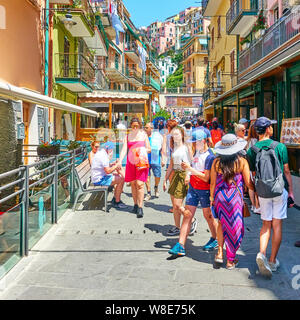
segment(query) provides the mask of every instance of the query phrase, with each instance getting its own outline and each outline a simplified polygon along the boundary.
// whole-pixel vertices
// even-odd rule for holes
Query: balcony
[[[129,80],[127,76],[126,78],[124,67],[117,62],[109,61],[106,66],[106,67],[105,71],[106,75],[111,82],[124,83],[128,83]]]
[[[73,92],[79,93],[92,91],[93,83],[95,83],[95,69],[91,63],[86,57],[81,54],[75,54],[59,53],[55,55],[55,71],[56,69],[55,78],[55,82],[60,85]]]
[[[109,1],[107,0],[105,0],[101,2],[99,1],[95,4],[93,5],[95,9],[96,12],[100,14],[102,23],[104,27],[112,26],[111,25],[111,21],[109,13]]]
[[[205,88],[203,92],[203,98],[204,102],[208,101],[212,99],[211,90],[212,89],[206,88]]]
[[[154,90],[159,92],[161,88],[160,83],[155,80],[150,76],[146,76],[145,79],[145,85],[153,88]]]
[[[93,84],[92,83],[93,90],[107,90],[109,89],[109,85],[104,73],[103,70],[99,69],[97,69],[95,73],[95,80]]]
[[[72,18],[77,24],[68,29],[70,33],[71,33],[73,37],[91,37],[94,35],[95,17],[94,9],[91,6],[88,0],[77,0],[76,5],[74,2],[72,6],[66,6],[58,8],[57,15],[62,22],[65,18],[66,11],[70,11]]]
[[[245,37],[257,19],[258,11],[258,0],[236,0],[232,2],[231,6],[226,15],[226,30],[227,34],[232,35],[239,35]]]
[[[222,0],[204,0],[202,1],[203,13],[203,17],[211,17],[215,15],[218,9],[221,4]]]
[[[300,30],[300,12],[293,12],[283,18],[269,28],[261,38],[251,44],[249,48],[241,52],[240,56],[239,69],[239,73],[243,73],[250,67],[256,64],[263,59],[266,62],[270,61],[267,59],[268,55],[272,54],[272,63],[275,64],[274,55],[279,57],[275,59],[282,59],[286,56],[294,53],[298,50],[296,45],[288,45],[288,42],[297,35],[299,34]],[[280,49],[285,44],[285,50]]]
[[[157,72],[159,71],[159,67],[158,67],[156,59],[152,56],[150,55],[147,59],[147,64],[149,67],[153,72]]]
[[[126,68],[126,72],[125,73],[128,78],[130,83],[135,86],[138,87],[142,87],[143,85],[143,77],[142,73],[132,68]]]
[[[138,48],[137,44],[134,42],[127,42],[126,44],[125,42],[124,52],[126,56],[136,64],[138,64],[140,63],[140,59],[139,55]]]
[[[221,83],[221,82],[219,83],[211,83],[211,85],[210,89],[211,93],[215,95],[216,96],[217,96],[225,92],[225,83]]]

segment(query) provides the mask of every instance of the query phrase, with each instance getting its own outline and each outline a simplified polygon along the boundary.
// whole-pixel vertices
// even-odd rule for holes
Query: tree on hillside
[[[174,88],[181,87],[183,84],[183,66],[184,65],[180,64],[175,72],[167,78],[166,85],[167,88]]]

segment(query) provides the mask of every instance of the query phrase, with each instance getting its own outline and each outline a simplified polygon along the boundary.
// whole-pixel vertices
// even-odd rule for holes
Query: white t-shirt
[[[109,167],[109,161],[110,163],[109,157],[105,149],[100,149],[95,155],[92,161],[91,170],[91,175],[92,183],[96,183],[100,182],[103,177],[107,175],[104,169]]]
[[[173,166],[174,170],[183,170],[181,166],[182,162],[190,163],[191,162],[190,160],[189,153],[188,149],[186,145],[182,145],[181,147],[177,148],[175,148],[173,153],[172,154]]]
[[[126,130],[127,129],[125,125],[124,124],[120,122],[117,126],[117,127],[115,128],[120,129]]]

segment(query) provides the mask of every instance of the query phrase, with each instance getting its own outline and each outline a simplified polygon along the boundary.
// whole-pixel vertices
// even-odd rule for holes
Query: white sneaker
[[[147,194],[144,199],[145,202],[149,201],[150,199],[151,201],[151,194]]]
[[[261,208],[259,207],[260,208],[255,208],[255,206],[253,212],[259,214],[261,214]]]
[[[276,272],[280,266],[280,263],[278,259],[276,257],[276,259],[275,263],[269,262],[269,265],[272,272]]]
[[[270,278],[272,277],[272,271],[268,262],[267,257],[266,259],[265,255],[260,252],[257,255],[256,260],[257,266],[258,264],[259,272],[264,276]]]
[[[155,189],[155,197],[158,198],[159,198],[160,194],[159,195],[158,189]]]

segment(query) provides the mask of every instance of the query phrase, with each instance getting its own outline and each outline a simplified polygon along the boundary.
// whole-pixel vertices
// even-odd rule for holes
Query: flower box
[[[50,145],[46,146],[38,146],[37,148],[37,152],[38,156],[48,156],[59,155],[60,153],[60,146],[58,145]]]

